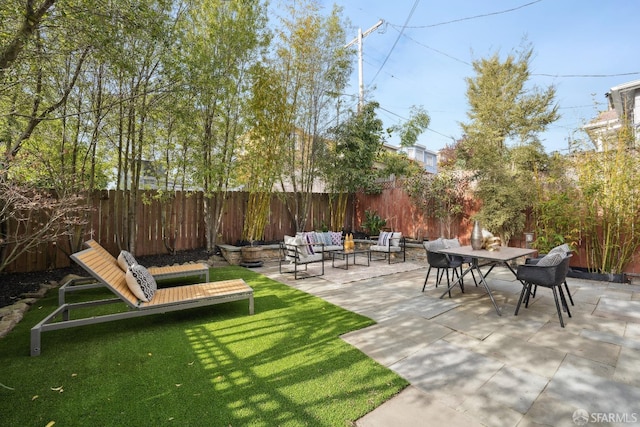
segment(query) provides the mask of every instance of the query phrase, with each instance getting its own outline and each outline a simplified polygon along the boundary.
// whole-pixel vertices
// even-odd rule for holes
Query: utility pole
[[[363,38],[367,36],[381,26],[384,22],[381,18],[375,25],[368,29],[363,33],[361,28],[358,29],[358,36],[354,39],[345,45],[345,49],[349,47],[355,43],[358,43],[358,52],[359,74],[359,95],[358,112],[361,112],[364,105],[364,93],[363,70]]]

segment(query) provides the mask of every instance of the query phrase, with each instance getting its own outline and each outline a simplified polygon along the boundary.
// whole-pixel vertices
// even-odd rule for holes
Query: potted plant
[[[362,228],[366,230],[370,237],[379,235],[380,232],[383,227],[386,226],[387,221],[379,216],[376,211],[365,210],[365,219],[362,224]]]

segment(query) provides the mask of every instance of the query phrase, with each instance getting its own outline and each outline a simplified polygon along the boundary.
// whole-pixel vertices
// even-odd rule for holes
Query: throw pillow
[[[145,267],[140,265],[135,264],[128,269],[126,275],[126,281],[129,288],[134,295],[141,301],[148,302],[152,299],[157,289],[157,285],[155,280]]]
[[[309,256],[308,245],[306,240],[303,236],[299,235],[295,237],[295,243],[294,243],[297,247],[297,251],[299,252],[301,257],[305,258]]]
[[[393,232],[391,236],[390,241],[391,246],[398,247],[400,246],[401,236],[402,238],[402,233],[400,232]]]
[[[451,248],[457,248],[461,246],[459,241],[456,237],[456,239],[442,239],[443,245],[444,243],[444,248],[448,249]]]
[[[392,233],[383,231],[382,233],[381,231],[379,237],[378,242],[378,246],[389,246],[390,240]]]
[[[311,244],[315,244],[316,242],[316,233],[314,232],[306,232],[302,234],[304,235],[307,242]]]
[[[436,251],[442,249],[446,249],[444,242],[442,238],[439,238],[433,241],[427,241],[423,243],[424,247],[429,251]]]
[[[137,262],[135,258],[130,252],[123,250],[122,250],[118,256],[117,261],[118,264],[123,271],[127,272],[130,267],[134,265],[137,265]]]
[[[284,238],[284,244],[287,245],[296,245],[296,237],[285,235]],[[294,261],[295,259],[296,258],[291,256],[292,252],[290,248],[286,248],[285,251],[285,260],[290,261]]]
[[[313,248],[313,244],[315,244],[315,233],[305,233],[304,238],[304,240],[307,244],[307,251],[309,255],[313,255],[315,252]]]
[[[564,256],[570,252],[572,251],[567,243],[560,245],[553,248],[549,251],[549,254],[554,253],[559,253],[563,255]]]
[[[342,233],[340,232],[330,232],[331,234],[331,245],[341,245],[342,243]]]
[[[556,252],[557,253],[550,253],[546,255],[538,261],[536,265],[539,266],[556,266],[560,264],[564,259],[566,254],[564,254]]]
[[[323,232],[322,235],[324,244],[328,246],[331,245],[332,245],[332,240],[331,233],[329,232]]]

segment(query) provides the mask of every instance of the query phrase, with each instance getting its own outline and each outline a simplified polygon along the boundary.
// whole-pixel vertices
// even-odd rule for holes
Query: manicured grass
[[[249,317],[247,300],[162,315],[158,315],[44,333],[42,337],[42,356],[29,357],[29,329],[56,307],[57,292],[51,292],[34,306],[16,328],[0,342],[0,417],[3,425],[44,426],[52,420],[56,426],[159,426],[347,426],[405,387],[407,382],[340,339],[341,334],[370,325],[372,321],[243,268],[227,267],[211,269],[211,281],[242,277],[255,291],[255,315]],[[75,299],[104,295],[104,290],[77,292]]]

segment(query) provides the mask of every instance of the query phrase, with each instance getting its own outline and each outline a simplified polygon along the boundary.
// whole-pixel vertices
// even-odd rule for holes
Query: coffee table
[[[366,265],[364,264],[356,264],[356,254],[364,255],[367,261],[366,266],[370,266],[369,254],[370,250],[368,249],[355,249],[347,251],[343,249],[339,250],[334,250],[330,251],[332,258],[332,268],[340,268],[348,270],[349,266],[349,256],[352,255],[352,265]],[[345,263],[341,266],[335,264],[336,255],[340,255],[342,257],[338,259],[344,259]]]

